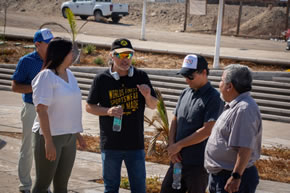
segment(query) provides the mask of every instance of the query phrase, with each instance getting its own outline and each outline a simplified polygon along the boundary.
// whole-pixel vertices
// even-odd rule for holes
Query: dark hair
[[[252,73],[250,69],[247,66],[238,64],[231,64],[225,68],[226,75],[225,76],[225,82],[228,83],[232,83],[237,92],[241,94],[242,93],[249,91],[251,91],[252,87]]]
[[[64,39],[57,37],[53,39],[52,39],[48,45],[48,46],[46,54],[46,59],[44,63],[44,68],[47,69],[54,69],[57,75],[57,73],[56,68],[60,66],[65,58],[70,52],[72,49],[72,42]]]

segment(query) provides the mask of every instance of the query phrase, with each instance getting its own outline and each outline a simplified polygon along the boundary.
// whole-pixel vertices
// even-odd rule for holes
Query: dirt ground
[[[64,0],[9,0],[8,21],[7,25],[26,28],[35,28],[45,22],[50,21],[67,22],[62,18],[60,7]],[[241,29],[240,27],[241,34],[264,38],[276,37],[280,36],[285,24],[285,15],[286,11],[284,7],[270,7],[244,6],[242,12]],[[153,3],[147,2],[147,13],[146,26],[156,32],[166,31],[173,32],[182,30],[184,21],[184,3]],[[120,26],[108,25],[92,25],[96,22],[90,22],[90,29],[85,33],[90,34],[90,31],[103,31],[99,28],[108,28],[112,37],[119,36],[118,32],[124,25],[132,32],[126,32],[136,36],[136,26],[141,26],[143,1],[139,0],[113,0],[113,2],[128,3],[130,6],[129,16],[122,18]],[[173,55],[136,52],[133,60],[133,64],[138,67],[175,69],[180,68],[184,56],[180,55]],[[190,15],[188,21],[187,32],[210,33],[215,32],[217,12],[218,7],[214,4],[207,4],[207,16],[202,16]],[[0,61],[2,63],[17,63],[20,57],[32,51],[32,48],[24,48],[25,45],[32,45],[32,42],[14,41],[9,41],[4,45],[0,45]],[[106,66],[108,58],[108,50],[100,49],[96,49],[93,53],[89,54],[82,53],[80,65],[89,65]],[[231,5],[225,4],[223,32],[227,34],[235,33],[238,9],[238,5]],[[247,65],[254,70],[267,71],[282,71],[286,69],[282,67],[257,64],[247,62],[224,59],[220,62],[222,67],[232,63],[239,63]],[[210,67],[212,67],[212,58],[207,58]],[[204,40],[201,45],[208,45],[208,40]],[[3,9],[0,13],[0,19],[3,14]],[[89,20],[95,19],[90,16]],[[274,51],[280,50],[276,47]],[[272,41],[267,45],[272,45]],[[132,37],[136,39],[139,37]]]
[[[143,52],[136,52],[133,59],[133,65],[137,67],[144,68],[159,68],[161,67],[165,69],[178,69],[182,64],[184,56],[180,55],[157,54],[153,53]],[[15,40],[11,41],[6,41],[4,45],[0,43],[0,63],[17,64],[19,58],[30,52],[34,50],[33,46],[33,42],[18,40],[18,41]],[[80,66],[107,66],[108,60],[108,56],[109,50],[96,48],[89,54],[86,53],[87,48],[85,46],[82,50],[80,60]],[[226,59],[221,60],[221,67],[234,63],[238,63],[243,64],[249,66],[252,70],[257,71],[283,71],[287,69],[286,67],[277,66],[273,65],[266,65],[251,63],[252,62],[237,61]],[[211,69],[213,61],[212,58],[207,58],[208,63]]]
[[[244,5],[242,9],[240,31],[240,35],[252,36],[260,38],[272,38],[281,37],[281,32],[285,31],[286,17],[286,7],[273,7],[268,4],[264,6],[252,6]],[[146,25],[151,28],[156,30],[156,29],[172,31],[179,31],[183,30],[185,5],[184,3],[157,3],[147,2],[147,12]],[[61,16],[60,5],[66,0],[21,0],[23,1],[15,0],[10,0],[9,11],[38,14],[40,13],[49,16]],[[187,26],[187,32],[214,33],[216,28],[218,8],[218,4],[207,4],[207,15],[203,16],[193,15],[188,15]],[[121,19],[121,22],[130,25],[141,25],[142,15],[143,1],[139,0],[113,0],[113,2],[128,3],[130,7],[130,15]],[[233,35],[236,33],[239,5],[230,5],[225,1],[223,33]],[[290,18],[288,21],[290,27]]]

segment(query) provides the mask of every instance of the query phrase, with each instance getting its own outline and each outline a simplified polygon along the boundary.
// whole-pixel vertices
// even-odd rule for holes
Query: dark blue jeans
[[[255,193],[256,189],[257,186],[259,182],[259,178],[257,168],[254,166],[250,166],[252,167],[247,168],[244,172],[241,179],[241,182],[238,193]],[[209,179],[209,189],[210,193],[226,193],[228,192],[224,190],[224,188],[229,177],[230,179],[232,171],[230,171],[222,170],[222,171],[216,174],[210,174]]]
[[[122,161],[124,160],[127,169],[130,187],[132,193],[146,193],[146,183],[145,185],[146,180],[145,159],[145,154],[144,150],[130,150],[126,151],[116,150],[102,150],[103,177],[104,179],[105,193],[118,193],[120,184],[121,172]]]

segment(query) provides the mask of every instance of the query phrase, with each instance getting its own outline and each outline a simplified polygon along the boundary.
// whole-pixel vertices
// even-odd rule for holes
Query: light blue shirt
[[[213,128],[210,136],[207,143],[205,153],[205,167],[209,173],[216,173],[222,170],[226,170],[233,171],[236,161],[238,150],[239,147],[243,147],[250,148],[252,152],[250,159],[247,165],[247,168],[252,166],[256,160],[260,157],[262,137],[262,123],[260,111],[258,106],[254,100],[250,95],[250,92],[246,92],[241,94],[227,105],[224,111],[218,119],[215,124]]]

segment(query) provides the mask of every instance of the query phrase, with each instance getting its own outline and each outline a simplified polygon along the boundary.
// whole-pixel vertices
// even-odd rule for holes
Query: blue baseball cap
[[[52,33],[49,29],[45,28],[43,29],[42,29],[39,30],[35,33],[33,42],[35,43],[36,42],[42,42],[49,43],[53,37]]]

